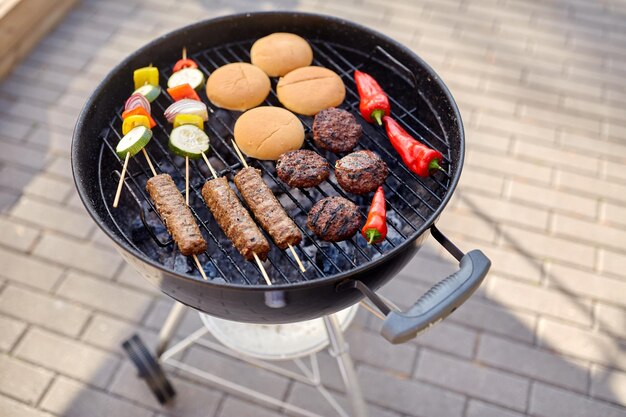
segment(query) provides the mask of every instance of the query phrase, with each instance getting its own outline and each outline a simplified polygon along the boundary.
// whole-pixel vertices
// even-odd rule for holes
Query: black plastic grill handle
[[[416,302],[411,308],[404,312],[391,311],[387,316],[384,321],[381,333],[388,341],[395,344],[405,342],[413,338],[450,314],[469,298],[480,285],[484,279],[491,265],[491,261],[479,250],[472,250],[463,256],[460,261],[460,269],[456,272],[436,284],[421,297]]]

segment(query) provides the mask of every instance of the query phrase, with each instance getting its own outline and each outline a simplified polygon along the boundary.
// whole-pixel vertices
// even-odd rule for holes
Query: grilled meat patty
[[[313,127],[313,140],[319,147],[334,153],[347,152],[352,150],[356,146],[362,135],[362,127],[357,122],[354,116],[347,111],[337,108],[329,108],[319,112],[314,118]]]
[[[202,195],[208,208],[209,208],[220,227],[236,248],[247,261],[254,261],[254,252],[261,260],[266,261],[270,248],[268,242],[238,198],[225,177],[222,177],[210,180],[205,183],[202,189]]]
[[[361,150],[350,154],[338,160],[335,166],[335,174],[338,184],[346,191],[355,194],[365,194],[375,190],[383,184],[388,174],[388,168],[385,162],[374,152],[367,150]]]
[[[307,226],[322,240],[334,242],[348,239],[357,233],[359,229],[361,221],[357,206],[350,201],[342,197],[327,197],[321,200],[314,205],[309,212],[308,217]]]
[[[276,166],[277,176],[290,187],[303,188],[313,187],[328,179],[330,172],[330,166],[327,160],[315,152],[310,150],[296,150],[287,152],[281,155],[277,161]]]
[[[245,202],[261,225],[272,238],[276,245],[282,250],[287,249],[289,245],[296,246],[302,241],[302,234],[296,225],[286,212],[271,190],[261,177],[260,170],[251,167],[247,167],[239,171],[234,177],[234,181]]]
[[[151,178],[147,181],[146,188],[152,200],[159,215],[160,215],[182,254],[187,256],[200,254],[206,250],[207,245],[194,218],[181,193],[176,186],[171,176],[167,174],[161,174]]]

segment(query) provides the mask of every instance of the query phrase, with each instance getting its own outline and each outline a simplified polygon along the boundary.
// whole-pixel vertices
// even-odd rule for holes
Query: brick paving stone
[[[513,226],[505,225],[501,225],[500,229],[501,233],[501,242],[506,247],[517,251],[527,256],[536,257],[540,259],[553,259],[588,267],[592,267],[594,263],[595,255],[593,247],[578,242],[574,242],[569,239],[564,239],[546,235],[545,233],[538,233]]]
[[[12,221],[5,217],[0,217],[0,243],[20,251],[27,251],[33,244],[39,235],[39,231],[35,228],[19,223]]]
[[[103,351],[86,345],[74,340],[62,337],[52,333],[36,328],[31,328],[18,345],[15,351],[17,357],[36,364],[46,368],[77,379],[98,387],[103,388],[107,385],[113,374],[119,361],[116,357]]]
[[[40,411],[25,404],[3,396],[0,396],[0,415],[4,416],[17,417],[53,417],[52,415],[46,412]]]
[[[545,210],[524,206],[517,203],[505,200],[501,198],[492,198],[473,193],[461,193],[457,197],[458,203],[457,210],[462,210],[469,211],[479,216],[483,215],[488,217],[492,222],[502,222],[514,224],[533,229],[544,230],[547,228],[548,220],[548,214]]]
[[[521,417],[525,415],[523,414],[494,405],[477,400],[471,399],[469,402],[466,413],[466,417]]]
[[[32,124],[26,123],[21,123],[17,121],[12,120],[8,115],[0,115],[0,137],[3,141],[3,147],[5,140],[9,138],[16,141],[21,141],[28,133],[32,128]],[[6,88],[10,88],[10,83],[8,86],[8,80],[2,83],[2,89]]]
[[[154,413],[149,410],[101,391],[96,390],[64,377],[61,377],[56,379],[52,386],[44,398],[41,405],[42,408],[58,415],[62,415],[65,417],[82,417],[86,416],[97,417],[123,416],[142,417],[151,417]]]
[[[108,282],[82,274],[71,272],[61,284],[57,291],[59,295],[79,302],[101,311],[124,318],[128,320],[137,322],[141,320],[147,311],[152,301],[152,297],[142,293]]]
[[[34,250],[34,254],[51,261],[73,266],[91,273],[107,277],[113,276],[123,261],[120,256],[100,248],[93,245],[86,245],[80,241],[51,234],[45,234]]]
[[[617,163],[609,161],[606,161],[606,165],[607,177],[611,179],[617,179],[622,181],[626,181],[626,169],[624,169],[624,165],[621,163]]]
[[[626,206],[612,203],[606,201],[604,204],[603,216],[605,221],[614,225],[626,226]]]
[[[0,392],[14,398],[31,405],[37,402],[53,377],[53,373],[40,367],[34,366],[13,358],[4,355],[0,355]]]
[[[10,285],[4,290],[0,296],[0,312],[13,317],[62,333],[72,336],[76,336],[83,327],[90,315],[90,311],[73,303],[58,299],[50,295]]]
[[[61,156],[57,156],[47,165],[46,172],[53,174],[58,177],[68,180],[72,180],[71,164],[69,159],[65,157]]]
[[[593,397],[613,402],[626,407],[626,372],[619,371],[603,367],[599,365],[593,365],[591,371],[591,382],[590,393]]]
[[[578,241],[590,241],[594,246],[601,247],[610,247],[618,249],[623,249],[626,245],[626,229],[620,229],[590,221],[575,218],[563,215],[556,214],[553,219],[553,227],[555,234],[569,238]]]
[[[301,383],[295,383],[290,392],[287,401],[297,406],[324,416],[333,416],[338,415],[337,412],[315,388]],[[400,414],[387,409],[381,408],[371,404],[366,404],[368,415],[379,417],[399,417]],[[331,396],[332,394],[342,408],[351,415],[352,411],[349,401],[345,395],[337,393],[331,391]]]
[[[446,355],[433,352],[426,348],[419,354],[415,375],[418,380],[423,380],[450,389],[469,394],[474,398],[478,398],[518,410],[522,411],[526,408],[527,392],[529,383],[528,379],[517,376]]]
[[[18,320],[3,316],[0,316],[0,333],[2,336],[0,339],[0,351],[8,351],[12,348],[23,333],[26,327],[26,324]]]
[[[0,270],[0,275],[12,281],[17,282],[44,290],[49,290],[57,283],[63,272],[63,268],[56,266],[42,260],[36,258],[0,248],[0,264],[2,267]]]
[[[511,199],[516,202],[551,209],[558,212],[572,213],[593,218],[597,215],[597,199],[582,197],[574,193],[538,186],[514,180],[511,183]]]
[[[0,212],[5,212],[9,211],[14,204],[18,201],[20,196],[17,192],[8,190],[0,189]]]
[[[588,367],[584,362],[568,360],[552,353],[536,348],[487,334],[482,334],[478,346],[477,360],[488,365],[529,377],[536,380],[540,380],[583,393],[586,391],[588,382]]]
[[[495,176],[490,173],[487,173],[475,170],[468,170],[463,172],[460,180],[458,189],[466,191],[471,190],[476,190],[480,192],[498,196],[501,195],[503,187],[504,181],[502,176]]]
[[[547,315],[571,321],[585,325],[591,325],[592,321],[592,306],[590,301],[582,298],[578,298],[560,292],[533,284],[519,282],[495,276],[491,276],[487,288],[487,293],[489,298],[505,305],[510,305],[515,307],[532,311],[543,315]]]
[[[612,405],[561,389],[540,383],[534,383],[532,387],[529,411],[533,416],[542,417],[587,417],[592,416],[615,417],[622,417],[626,416],[626,409]]]
[[[53,201],[57,203],[62,203],[67,198],[70,193],[74,193],[75,188],[71,182],[54,179],[48,176],[39,175],[33,178],[33,179],[24,189],[25,193]]]
[[[171,299],[161,297],[155,302],[143,323],[144,326],[155,330],[159,330],[165,321],[173,305],[174,301]],[[181,337],[185,337],[203,325],[197,312],[188,308],[175,334]]]
[[[0,166],[0,186],[12,190],[21,191],[24,187],[30,183],[35,174],[31,169],[9,165]]]
[[[79,238],[83,239],[87,237],[94,226],[91,218],[83,211],[80,212],[72,209],[38,201],[30,198],[23,197],[11,211],[11,215],[32,224],[37,225],[46,230],[52,230]]]
[[[617,183],[610,181],[603,181],[602,186],[598,186],[598,179],[583,175],[566,171],[560,171],[557,180],[558,185],[562,188],[572,190],[591,197],[599,196],[604,198],[609,201],[617,201],[623,204],[626,200],[626,185]]]
[[[2,145],[2,151],[0,154],[0,161],[6,162],[26,167],[32,169],[41,169],[50,159],[48,155],[42,150],[23,144],[13,144],[4,142]]]
[[[596,321],[598,324],[600,330],[617,336],[626,339],[626,309],[602,303],[598,303],[596,306]]]
[[[589,332],[582,329],[541,318],[538,329],[538,342],[540,346],[553,350],[557,352],[590,361],[599,364],[616,367],[626,370],[626,355],[623,354],[623,341],[611,337],[603,334]]]
[[[239,360],[234,359],[207,349],[194,346],[187,351],[184,363],[212,373],[218,376],[249,388],[254,389],[271,396],[282,398],[286,394],[289,382],[289,380],[285,377],[271,373]],[[190,376],[190,378],[198,379],[196,377]],[[198,381],[204,381],[202,378]]]
[[[549,183],[552,175],[552,168],[548,167],[539,166],[535,163],[527,162],[517,159],[511,156],[504,156],[493,153],[489,153],[469,150],[466,155],[466,162],[469,167],[477,168],[492,172],[492,175],[507,176],[537,181],[543,183]]]
[[[150,348],[155,346],[158,339],[157,333],[152,331],[137,327],[134,323],[128,323],[124,321],[104,315],[96,314],[90,322],[81,339],[88,343],[112,352],[123,354],[122,343],[136,333],[139,334],[146,346]]]
[[[414,345],[408,344],[393,345],[383,338],[379,334],[362,331],[347,331],[346,338],[349,344],[355,348],[352,351],[353,356],[356,360],[360,360],[371,365],[395,371],[400,375],[410,375],[412,371],[413,362],[416,355],[417,349]],[[393,361],[388,360],[393,357]]]
[[[624,271],[626,271],[626,255],[609,250],[601,250],[601,256],[600,269],[602,270],[620,277],[623,279],[624,277]]]
[[[195,383],[191,383],[178,378],[169,377],[170,381],[177,393],[176,399],[163,410],[144,380],[138,377],[136,368],[127,360],[121,367],[110,387],[111,392],[139,404],[144,407],[163,411],[167,415],[174,417],[180,416],[191,417],[213,416],[222,394],[218,392]]]
[[[219,411],[216,415],[216,417],[240,417],[244,416],[267,417],[278,417],[284,415],[284,414],[266,409],[259,405],[243,401],[235,397],[227,397],[224,401]]]
[[[140,275],[130,264],[123,265],[123,267],[119,275],[117,276],[116,281],[123,284],[134,288],[147,293],[155,295],[160,295],[161,293],[160,289],[159,289],[150,282]]]
[[[424,416],[439,416],[454,417],[462,415],[465,400],[463,396],[441,388],[435,387],[420,381],[405,380],[388,373],[380,372],[368,367],[362,366],[357,371],[365,398],[377,405],[411,415]]]
[[[547,281],[547,285],[551,287],[557,288],[566,293],[572,293],[582,297],[605,301],[626,306],[626,300],[623,296],[626,292],[626,281],[604,276],[592,271],[586,271],[580,268],[573,268],[557,264],[552,264],[548,266]]]

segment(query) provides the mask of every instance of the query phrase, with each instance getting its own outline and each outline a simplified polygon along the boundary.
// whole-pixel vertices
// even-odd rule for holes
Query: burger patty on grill
[[[147,181],[146,188],[153,202],[158,213],[164,221],[167,228],[182,254],[187,256],[200,254],[206,250],[207,245],[193,216],[182,195],[176,186],[171,176],[167,174],[161,174],[153,177]]]
[[[303,188],[313,187],[328,179],[330,172],[330,166],[327,160],[315,152],[310,150],[297,150],[287,152],[281,155],[277,161],[276,168],[278,177],[290,187]]]
[[[255,253],[261,260],[265,261],[270,249],[268,242],[234,192],[225,177],[221,177],[206,181],[202,189],[202,195],[206,204],[212,213],[217,222],[226,235],[241,254],[248,261],[253,261]]]
[[[346,191],[355,194],[365,194],[375,190],[383,184],[388,174],[388,168],[385,162],[374,152],[367,150],[361,150],[350,154],[338,160],[335,165],[335,174],[338,184]]]
[[[362,135],[362,127],[357,122],[354,116],[347,111],[336,108],[330,108],[321,111],[315,116],[313,124],[313,140],[319,147],[334,153],[347,152],[352,150],[356,146]]]
[[[296,246],[302,241],[302,234],[296,225],[286,212],[271,190],[264,181],[259,170],[250,166],[239,171],[234,177],[234,181],[245,202],[261,225],[272,238],[276,245],[282,250],[287,249],[289,245]]]
[[[336,242],[348,239],[358,232],[360,225],[360,216],[358,212],[358,207],[350,201],[342,197],[335,196],[325,198],[316,203],[309,211],[307,225],[321,240]]]

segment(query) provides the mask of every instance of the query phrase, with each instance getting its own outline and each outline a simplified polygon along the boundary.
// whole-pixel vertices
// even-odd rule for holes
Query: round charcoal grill
[[[73,137],[72,163],[76,187],[90,215],[113,241],[124,258],[167,295],[205,313],[230,320],[258,323],[283,323],[301,321],[333,313],[354,304],[366,296],[386,317],[383,335],[393,342],[402,342],[453,311],[475,291],[489,269],[490,261],[478,250],[463,254],[434,225],[455,189],[463,165],[464,140],[461,118],[450,93],[434,71],[421,59],[402,45],[370,29],[340,19],[310,14],[273,12],[229,16],[198,23],[156,39],[124,60],[100,83],[80,115]],[[228,62],[249,62],[250,45],[258,38],[274,32],[294,32],[306,38],[314,49],[314,65],[327,67],[339,74],[346,85],[347,95],[341,107],[355,114],[365,131],[357,149],[369,149],[380,155],[391,169],[384,186],[387,200],[389,235],[380,245],[368,245],[360,235],[341,243],[322,242],[306,226],[306,215],[314,203],[326,196],[341,195],[358,204],[364,222],[372,196],[347,195],[337,184],[333,176],[317,188],[304,190],[289,188],[277,179],[274,163],[248,159],[249,164],[262,170],[263,177],[305,236],[297,251],[307,270],[301,273],[290,253],[273,246],[265,266],[273,285],[266,285],[257,266],[244,260],[223,233],[202,200],[200,189],[211,176],[203,162],[190,162],[190,206],[208,244],[207,252],[198,256],[209,280],[204,282],[193,260],[179,253],[144,189],[151,172],[141,153],[130,160],[119,208],[111,206],[123,162],[113,152],[121,136],[121,113],[126,98],[133,92],[132,70],[151,64],[159,68],[163,88],[184,46],[206,75]],[[352,76],[356,68],[374,75],[391,99],[392,115],[412,136],[443,153],[446,173],[438,172],[424,180],[406,169],[381,128],[367,124],[358,114],[358,97]],[[406,312],[394,311],[374,292],[392,277],[415,255],[429,231],[460,263],[460,270],[436,285]],[[212,142],[208,155],[219,175],[231,179],[242,166],[231,144],[234,122],[240,114],[212,106],[203,91],[200,95],[209,108],[209,122],[204,126]],[[184,160],[167,151],[168,135],[172,128],[162,114],[172,101],[165,92],[151,106],[156,123],[153,140],[145,147],[158,173],[169,173],[182,191],[184,187]],[[338,156],[317,148],[311,139],[312,117],[300,117],[308,135],[304,146],[325,156],[333,166]],[[275,93],[276,79],[272,79],[272,91],[265,104],[279,106]]]

